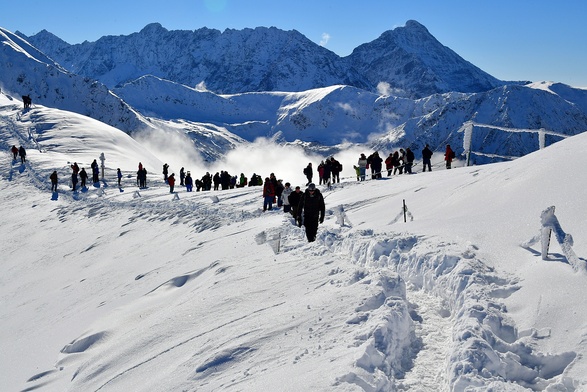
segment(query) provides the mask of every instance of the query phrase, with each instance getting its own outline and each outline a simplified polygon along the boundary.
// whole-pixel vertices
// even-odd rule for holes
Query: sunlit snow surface
[[[352,167],[358,157],[344,159],[343,181],[329,189],[321,185],[328,211],[315,243],[306,243],[304,232],[281,209],[262,213],[261,187],[188,193],[179,184],[172,195],[161,176],[161,161],[125,134],[85,117],[38,106],[23,113],[20,102],[1,95],[0,104],[0,186],[0,254],[0,390],[95,391],[488,391],[580,391],[587,388],[587,305],[587,274],[570,266],[553,235],[547,261],[540,256],[540,243],[528,248],[519,246],[541,232],[541,212],[552,205],[561,227],[574,238],[573,250],[582,264],[587,257],[586,193],[587,137],[581,134],[509,163],[445,170],[437,150],[432,173],[421,173],[421,164],[415,166],[417,174],[357,182]],[[104,152],[107,178],[75,194],[68,186],[69,164],[75,161],[86,168]],[[264,177],[271,172],[295,185],[306,185],[302,170],[310,159],[279,150],[292,172],[279,172],[270,159],[256,171]],[[137,189],[135,174],[139,160],[150,170],[147,189]],[[8,150],[14,144],[28,148],[28,163],[13,162]],[[53,169],[60,173],[59,192],[52,195],[48,178]],[[116,185],[115,171],[119,166],[124,172],[122,188]],[[405,201],[409,214],[404,223],[402,206]],[[204,174],[200,169],[191,171],[196,178]]]

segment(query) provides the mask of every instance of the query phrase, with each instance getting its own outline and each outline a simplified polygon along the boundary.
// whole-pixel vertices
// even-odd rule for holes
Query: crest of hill
[[[415,98],[452,91],[467,92],[482,92],[505,84],[477,68],[437,41],[424,26],[415,21],[408,21],[405,26],[383,33],[380,38],[360,46],[349,56],[343,58],[313,42],[297,31],[284,31],[274,27],[237,30],[228,29],[223,32],[206,28],[191,31],[181,30],[168,31],[158,23],[149,24],[139,32],[124,36],[105,36],[96,41],[67,46],[54,44],[54,40],[47,40],[45,32],[27,38],[72,72],[98,80],[111,88],[148,74],[190,86],[204,82],[208,89],[221,94],[266,91],[300,91],[340,84],[376,91],[379,82],[387,82],[397,95]]]
[[[79,113],[93,118],[127,132],[150,127],[147,121],[101,83],[86,77],[79,76],[66,70],[24,39],[4,29],[0,29],[0,80],[2,89],[15,96],[28,95],[32,98],[33,105],[38,103],[47,106]]]

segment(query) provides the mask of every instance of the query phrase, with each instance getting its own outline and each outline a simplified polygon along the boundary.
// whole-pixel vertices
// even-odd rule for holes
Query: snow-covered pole
[[[547,260],[550,242],[552,231],[552,225],[548,224],[553,220],[554,216],[555,206],[551,206],[545,210],[541,214],[541,222],[542,226],[541,231],[541,254],[542,260]]]
[[[545,139],[546,133],[544,128],[542,128],[538,130],[539,148],[541,150],[545,148]]]
[[[470,166],[470,159],[472,142],[473,122],[469,121],[464,124],[464,128],[463,147],[466,153],[466,166]]]
[[[101,161],[101,177],[102,181],[104,180],[105,164],[105,156],[102,152],[99,158]]]
[[[405,199],[403,199],[403,209],[404,223],[408,222],[407,221],[406,215],[407,209],[405,201]]]
[[[463,149],[466,155],[466,166],[470,166],[470,160],[472,141],[472,134],[474,125],[473,121],[465,121],[462,125],[458,130],[458,132],[463,132]]]

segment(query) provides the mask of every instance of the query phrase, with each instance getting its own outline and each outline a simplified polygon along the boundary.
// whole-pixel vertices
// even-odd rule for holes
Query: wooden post
[[[404,220],[405,224],[407,222],[406,213],[407,209],[405,201],[405,199],[403,199],[403,210]]]

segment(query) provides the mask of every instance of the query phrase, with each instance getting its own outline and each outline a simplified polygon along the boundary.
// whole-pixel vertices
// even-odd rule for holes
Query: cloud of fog
[[[159,159],[170,165],[170,173],[175,173],[178,177],[180,168],[184,167],[185,171],[189,170],[194,178],[200,178],[207,172],[213,175],[217,172],[226,171],[233,176],[239,176],[242,172],[249,180],[253,173],[260,175],[263,179],[273,173],[284,182],[289,182],[294,186],[298,185],[304,187],[307,181],[303,169],[311,162],[314,169],[314,181],[318,184],[318,175],[316,170],[320,162],[332,155],[309,153],[302,147],[298,145],[281,145],[270,139],[260,138],[254,142],[245,144],[227,152],[223,158],[211,163],[203,161],[200,155],[194,148],[190,138],[176,129],[164,130],[159,129],[142,133],[134,138]],[[341,177],[355,177],[353,166],[357,164],[360,153],[368,155],[373,151],[354,145],[350,145],[333,156],[344,165]],[[150,173],[159,173],[163,168],[151,168]]]
[[[377,90],[379,95],[384,96],[396,96],[401,97],[406,96],[406,95],[405,91],[399,88],[392,88],[390,84],[387,82],[382,81],[377,84]]]
[[[324,47],[325,46],[327,45],[331,37],[330,34],[326,33],[322,33],[321,40],[319,44],[319,45]]]
[[[176,129],[160,129],[147,130],[133,135],[134,139],[148,150],[159,159],[170,166],[170,172],[179,175],[179,171],[183,166],[186,171],[190,170],[194,173],[204,170],[206,164],[200,155],[194,149],[193,143],[191,139],[183,133]],[[150,172],[161,172],[163,168],[151,168]]]

